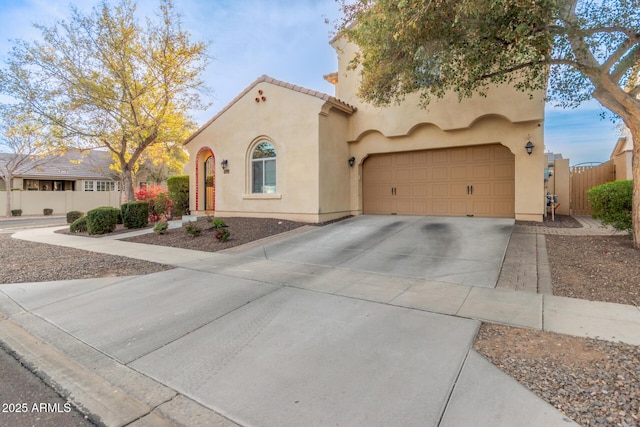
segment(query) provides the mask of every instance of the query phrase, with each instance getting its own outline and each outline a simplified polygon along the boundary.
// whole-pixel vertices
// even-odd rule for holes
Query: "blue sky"
[[[212,92],[210,101],[212,105],[207,111],[193,113],[197,123],[203,124],[257,78],[262,74],[333,95],[333,86],[322,79],[323,75],[337,70],[337,56],[329,44],[331,26],[325,23],[325,17],[332,21],[339,16],[338,4],[333,0],[175,0],[176,8],[183,14],[183,24],[195,40],[211,42],[210,53],[212,59],[205,78]],[[565,110],[547,106],[545,123],[545,143],[547,150],[562,154],[574,164],[593,161],[598,162],[607,160],[618,138],[616,129],[612,121],[599,117],[604,110],[595,100],[575,110]],[[47,25],[70,16],[69,5],[73,4],[85,11],[99,2],[90,0],[0,0],[0,59],[4,60],[12,44],[11,39],[34,40],[40,33],[31,24],[38,23]],[[137,7],[141,13],[150,14],[157,8],[158,2],[154,0],[140,0]]]

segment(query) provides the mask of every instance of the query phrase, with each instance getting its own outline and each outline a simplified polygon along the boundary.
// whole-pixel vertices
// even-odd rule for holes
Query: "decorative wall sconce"
[[[350,167],[353,167],[355,163],[356,158],[352,156],[352,157],[349,158],[348,161]]]
[[[526,152],[527,150],[528,155],[531,155],[533,151],[534,145],[531,141],[528,141],[526,145],[525,146]]]
[[[221,162],[222,169],[225,170],[227,169],[228,165],[228,160],[224,159]]]

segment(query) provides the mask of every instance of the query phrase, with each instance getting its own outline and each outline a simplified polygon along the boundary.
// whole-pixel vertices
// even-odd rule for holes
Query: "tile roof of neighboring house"
[[[71,150],[59,156],[51,156],[25,163],[15,174],[15,177],[39,179],[47,178],[52,179],[114,179],[114,173],[108,169],[112,161],[111,156],[109,152],[96,150],[83,151]],[[8,161],[15,155],[4,153],[0,153],[0,162]]]
[[[187,139],[183,144],[186,145],[212,123],[228,110],[245,95],[260,83],[264,82],[289,89],[298,92],[312,96],[323,100],[335,107],[350,114],[356,111],[356,107],[350,105],[330,95],[278,80],[266,75],[262,75],[238,95],[234,99],[215,115],[191,135]]]

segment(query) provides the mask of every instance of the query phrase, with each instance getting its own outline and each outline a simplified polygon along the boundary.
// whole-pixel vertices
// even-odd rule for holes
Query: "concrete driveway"
[[[283,241],[252,249],[240,254],[245,256],[297,263],[318,265],[397,276],[426,279],[484,287],[495,287],[514,222],[513,219],[397,216],[357,216]]]
[[[494,286],[513,220],[462,218],[374,217],[358,217],[240,254],[203,254],[195,260],[193,251],[172,250],[173,263],[181,268],[143,276],[7,285],[0,285],[0,310],[10,321],[18,323],[74,358],[73,369],[60,369],[73,396],[92,391],[88,378],[98,373],[108,380],[107,391],[93,396],[85,406],[109,413],[103,420],[107,425],[127,425],[154,412],[169,413],[180,403],[185,425],[264,426],[351,426],[566,425],[566,419],[471,350],[480,321],[400,306],[398,297],[390,305],[369,292],[366,297],[295,285],[316,276],[325,286],[343,290],[356,283],[379,286],[404,282],[397,292],[411,296],[407,288],[430,286],[429,276],[442,280],[470,282],[489,287]],[[141,247],[117,241],[102,241],[99,246],[101,251],[122,253],[129,247],[139,254]],[[466,288],[459,301],[472,300],[471,286],[438,282],[437,287]],[[3,328],[0,337],[18,343],[31,341],[8,335],[11,328]],[[226,417],[198,419],[204,407]],[[36,356],[35,365],[48,363],[46,357]],[[132,395],[114,404],[109,398]],[[431,304],[442,304],[446,299],[434,298]],[[85,377],[69,377],[77,372],[86,372]],[[118,394],[111,384],[125,391]],[[167,251],[158,251],[159,260]]]

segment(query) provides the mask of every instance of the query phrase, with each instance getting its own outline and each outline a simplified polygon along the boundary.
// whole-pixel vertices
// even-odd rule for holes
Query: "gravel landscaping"
[[[583,426],[640,426],[640,347],[499,325],[482,324],[474,348],[526,387]],[[547,235],[547,242],[554,294],[587,299],[638,305],[640,281],[640,252],[633,250],[628,236],[571,236]],[[0,234],[0,250],[6,266],[0,273],[0,283],[13,283],[150,273],[172,267],[153,263],[12,239],[8,234]],[[214,237],[214,232],[205,218],[197,223],[203,230],[201,236],[191,237],[182,229],[170,230],[166,235],[148,234],[126,239],[135,242],[208,251],[221,250],[302,226],[307,224],[271,219],[227,218],[226,222],[232,235],[228,242],[220,243]],[[571,217],[559,217],[556,221],[539,224],[521,223],[538,227],[574,228],[581,225]]]

